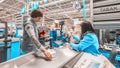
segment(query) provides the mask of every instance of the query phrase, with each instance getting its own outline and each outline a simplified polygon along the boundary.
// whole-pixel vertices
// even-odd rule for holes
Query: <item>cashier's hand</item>
[[[72,43],[74,43],[75,42],[72,36],[70,39],[71,44]]]
[[[45,58],[43,59],[50,61],[52,60],[52,56],[46,49],[42,49],[43,54],[44,52]]]

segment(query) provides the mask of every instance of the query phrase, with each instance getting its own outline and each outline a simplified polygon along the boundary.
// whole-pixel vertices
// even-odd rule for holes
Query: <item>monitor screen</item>
[[[61,36],[60,31],[61,33],[60,29],[56,29],[56,35],[57,37]]]

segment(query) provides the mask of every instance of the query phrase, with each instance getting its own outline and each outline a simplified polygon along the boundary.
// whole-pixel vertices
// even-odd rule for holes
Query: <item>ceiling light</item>
[[[0,4],[1,3],[5,0],[0,0]]]

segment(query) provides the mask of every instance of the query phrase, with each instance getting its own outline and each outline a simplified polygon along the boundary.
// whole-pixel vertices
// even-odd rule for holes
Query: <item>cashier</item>
[[[100,54],[98,48],[99,50],[99,44],[98,39],[95,33],[95,31],[92,26],[90,22],[85,22],[81,24],[80,23],[80,28],[79,28],[81,31],[81,38],[78,36],[73,36],[73,37],[72,41],[74,38],[77,42],[80,42],[77,44],[73,43],[73,41],[72,42],[70,45],[72,49],[79,51],[81,51],[93,54],[94,55],[99,55]]]
[[[39,50],[44,53],[45,57],[45,59],[50,60],[52,59],[52,57],[50,53],[42,46],[38,40],[38,36],[39,38],[38,34],[37,23],[39,23],[40,19],[43,17],[43,13],[42,12],[38,10],[34,10],[31,14],[31,19],[29,21],[25,22],[23,26],[24,26],[23,38],[23,42],[22,43],[21,48],[23,52],[23,53],[27,53],[33,51],[38,51],[39,53]]]

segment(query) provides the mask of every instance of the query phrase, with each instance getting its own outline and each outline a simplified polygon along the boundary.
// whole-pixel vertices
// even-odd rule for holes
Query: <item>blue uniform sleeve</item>
[[[73,38],[76,42],[80,42],[80,37],[76,36],[73,36]]]
[[[71,43],[70,46],[74,49],[78,51],[82,51],[88,47],[92,44],[93,44],[93,38],[91,34],[87,34],[87,36],[86,34],[82,40],[81,40],[79,44],[77,44]]]

